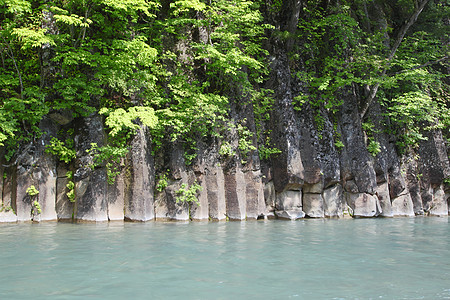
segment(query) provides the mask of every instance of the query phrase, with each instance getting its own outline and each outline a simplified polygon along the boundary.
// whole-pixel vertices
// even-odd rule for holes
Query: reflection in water
[[[389,219],[270,221],[229,222],[68,224],[56,223],[0,225],[0,269],[0,299],[32,298],[37,299],[100,299],[122,299],[126,297],[136,299],[212,299],[235,299],[323,298],[346,299],[365,298],[444,299],[450,297],[450,247],[449,243],[450,231],[448,218],[397,218]]]

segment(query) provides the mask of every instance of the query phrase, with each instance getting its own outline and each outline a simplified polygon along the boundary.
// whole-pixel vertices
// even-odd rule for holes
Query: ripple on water
[[[450,299],[450,230],[448,218],[400,218],[396,219],[324,220],[234,222],[155,223],[63,224],[52,223],[34,224],[0,225],[0,269],[0,299],[37,299],[122,299],[127,296],[136,299],[212,299],[255,299],[310,298],[329,299]]]

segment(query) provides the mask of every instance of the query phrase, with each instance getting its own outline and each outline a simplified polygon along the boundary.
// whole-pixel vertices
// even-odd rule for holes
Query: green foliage
[[[270,147],[270,139],[271,138],[267,137],[265,142],[260,145],[258,150],[254,143],[255,132],[252,132],[246,125],[247,121],[248,120],[244,119],[236,125],[230,122],[224,128],[230,132],[237,132],[238,141],[237,145],[233,145],[228,141],[222,141],[220,145],[219,151],[219,155],[225,158],[230,157],[235,157],[239,151],[242,159],[241,163],[246,165],[246,158],[251,151],[259,150],[259,155],[267,159],[274,154],[280,153],[280,151],[274,147]]]
[[[381,152],[380,142],[374,140],[370,140],[369,144],[367,145],[367,149],[372,156],[374,157],[378,156],[376,155]]]
[[[443,180],[444,184],[449,185],[450,185],[450,177],[448,177]]]
[[[10,206],[12,205],[4,206],[4,205],[2,202],[0,205],[0,213],[3,212],[7,212],[12,211],[15,215],[15,213],[12,207]]]
[[[155,114],[154,109],[150,107],[138,106],[134,106],[126,110],[122,108],[118,108],[114,110],[109,110],[103,107],[98,113],[107,115],[105,123],[110,129],[109,135],[113,138],[122,138],[126,139],[134,135],[135,131],[140,128],[139,122],[144,125],[152,129],[156,127],[158,122],[158,118]]]
[[[258,152],[260,160],[268,160],[272,156],[282,152],[271,144],[270,139],[270,131],[265,129],[265,123],[268,123],[270,121],[271,113],[275,100],[273,96],[273,90],[261,89],[262,90],[253,92],[252,97],[253,111],[255,119],[256,131],[256,135],[258,143]]]
[[[68,198],[70,202],[74,203],[75,201],[75,193],[73,188],[71,189],[67,186],[69,189],[69,190],[66,194],[66,195]],[[69,183],[72,182],[71,180]]]
[[[24,50],[41,47],[46,44],[51,44],[49,45],[56,46],[54,40],[47,35],[45,35],[46,30],[41,28],[36,29],[24,28],[16,28],[12,30],[12,35],[16,37],[22,44],[21,50]]]
[[[419,91],[409,92],[401,95],[389,102],[387,115],[394,124],[393,131],[398,135],[399,139],[397,142],[401,152],[409,147],[416,148],[421,140],[428,140],[423,134],[423,130],[429,130],[443,127],[443,124],[440,119],[449,117],[439,115],[444,111],[438,107],[439,103],[433,100],[430,96],[423,92]]]
[[[172,76],[168,88],[173,98],[157,99],[151,101],[156,102],[159,108],[155,113],[159,121],[156,127],[152,130],[153,140],[157,151],[163,140],[168,139],[172,142],[178,141],[182,141],[185,146],[186,151],[195,157],[196,142],[199,138],[214,134],[216,128],[220,127],[226,113],[226,105],[228,101],[226,97],[210,93],[204,93],[205,87],[190,83],[184,78]]]
[[[308,4],[304,6],[303,15],[298,25],[298,38],[301,42],[298,49],[293,52],[291,58],[294,62],[299,60],[300,55],[307,58],[305,62],[303,70],[296,72],[297,78],[307,83],[310,96],[300,95],[295,98],[295,108],[300,111],[302,105],[308,100],[314,108],[324,107],[332,112],[336,112],[338,107],[343,103],[338,93],[341,88],[350,85],[356,81],[362,82],[362,78],[356,78],[354,69],[348,58],[353,52],[361,38],[361,32],[359,28],[358,23],[353,17],[349,6],[344,5],[333,7],[328,11],[324,11],[320,8],[314,5]]]
[[[449,63],[441,58],[448,54],[448,46],[442,46],[441,38],[434,34],[435,29],[426,31],[416,31],[406,38],[399,48],[390,68],[391,75],[383,81],[383,92],[379,95],[387,111],[386,115],[391,122],[390,132],[397,136],[397,143],[398,149],[402,153],[409,148],[416,148],[420,141],[428,139],[423,135],[429,130],[449,128],[450,120],[450,115],[448,103],[448,86],[443,79],[445,75],[440,72]],[[438,62],[433,66],[434,61]]]
[[[266,72],[265,67],[261,59],[266,53],[262,48],[261,42],[264,38],[264,29],[270,27],[262,23],[262,15],[259,10],[259,6],[258,2],[242,0],[229,1],[227,0],[215,0],[210,2],[202,9],[205,16],[205,18],[199,22],[192,22],[196,25],[204,26],[207,30],[207,39],[206,43],[192,43],[193,49],[196,53],[196,59],[204,61],[207,75],[214,80],[214,84],[219,88],[226,88],[225,84],[231,81],[240,80],[245,84],[249,80],[260,81],[261,75]],[[251,70],[250,74],[243,71],[243,66]]]
[[[272,156],[283,152],[279,149],[275,147],[268,147],[263,144],[259,146],[258,151],[260,160],[267,160],[272,157]],[[268,144],[270,144],[270,142],[265,143]]]
[[[379,28],[379,15],[375,23],[367,9],[372,4],[362,1],[358,2],[342,1],[338,4],[319,5],[316,1],[308,1],[304,3],[298,27],[298,47],[293,49],[291,55],[292,69],[296,71],[297,78],[306,84],[308,95],[301,95],[294,98],[294,108],[300,110],[307,100],[313,108],[325,110],[334,114],[342,103],[341,91],[359,86],[361,91],[380,85],[377,96],[386,107],[389,129],[397,138],[397,144],[401,152],[410,147],[417,147],[419,141],[425,139],[424,130],[448,128],[449,123],[448,95],[449,88],[443,79],[445,75],[444,71],[448,66],[448,43],[442,42],[449,37],[448,26],[444,26],[449,10],[448,6],[442,3],[431,1],[417,21],[404,38],[395,54],[390,58],[391,46],[388,42],[387,37],[394,42],[401,28],[417,6],[412,0],[384,2],[379,8],[390,14],[394,11],[402,21],[394,22],[383,29]],[[377,142],[369,136],[368,146],[374,156],[378,151]],[[320,118],[316,114],[315,123],[320,133],[322,127]],[[303,63],[299,65],[300,57]]]
[[[185,160],[185,164],[188,166],[192,164],[193,160],[197,157],[197,153],[196,152],[192,153],[189,152],[189,150],[184,152],[183,156]],[[196,148],[191,147],[190,151],[195,151]]]
[[[446,79],[448,66],[448,20],[449,6],[443,1],[430,1],[420,18],[410,30],[392,60],[386,59],[399,29],[415,8],[413,0],[382,1],[376,4],[384,11],[375,18],[386,18],[386,28],[380,29],[382,21],[367,15],[363,8],[372,5],[372,1],[303,1],[296,31],[276,30],[265,23],[262,12],[269,15],[267,20],[279,20],[284,1],[216,0],[178,0],[170,2],[139,0],[56,1],[50,3],[34,0],[0,1],[0,146],[4,146],[6,160],[11,161],[20,145],[35,141],[40,134],[39,125],[46,115],[55,111],[67,111],[75,117],[99,113],[105,116],[109,146],[91,148],[95,166],[106,165],[110,182],[119,171],[120,159],[126,155],[128,141],[142,125],[148,127],[153,145],[151,150],[156,152],[164,142],[176,142],[184,147],[186,164],[192,163],[198,151],[196,143],[221,134],[225,130],[236,130],[239,140],[235,146],[224,140],[218,152],[225,157],[240,154],[244,163],[248,155],[257,148],[262,160],[280,152],[270,141],[269,125],[274,103],[273,91],[260,88],[268,72],[266,37],[284,43],[295,39],[290,56],[290,68],[301,83],[300,95],[294,98],[294,109],[301,110],[307,102],[314,112],[314,121],[320,138],[325,127],[325,118],[336,113],[350,89],[364,102],[364,91],[380,83],[378,98],[385,107],[388,130],[397,138],[400,148],[414,147],[425,138],[425,130],[442,129],[447,133],[450,117],[448,100],[450,92]],[[239,105],[253,105],[256,132],[252,132],[244,122],[230,127],[230,101]],[[74,160],[73,139],[51,139],[45,150],[67,163]],[[368,133],[368,147],[373,155],[377,153],[377,140]],[[340,149],[344,146],[336,134],[335,147]],[[367,133],[373,129],[363,128]]]
[[[254,91],[252,94],[252,98],[253,110],[255,117],[255,121],[257,127],[260,128],[262,122],[266,122],[270,120],[270,114],[272,110],[275,100],[273,96],[273,90],[266,89],[262,89],[259,91]]]
[[[301,110],[304,104],[308,102],[310,96],[302,94],[293,98],[293,101],[294,109],[298,111],[302,111]]]
[[[167,172],[165,172],[159,175],[155,189],[159,192],[161,192],[165,190],[168,185],[168,177],[167,173],[170,171],[168,169]]]
[[[230,85],[239,82],[246,95],[253,91],[252,84],[259,83],[267,72],[265,58],[267,54],[262,45],[268,25],[264,24],[258,1],[235,0],[191,1],[179,0],[165,6],[159,1],[134,0],[66,1],[57,0],[45,5],[40,1],[21,1],[5,1],[0,7],[0,25],[2,29],[0,43],[3,64],[0,73],[0,142],[8,148],[8,158],[12,157],[15,149],[27,138],[33,138],[39,123],[48,112],[62,110],[69,111],[74,117],[85,116],[98,112],[104,115],[109,137],[108,142],[121,149],[141,125],[148,126],[152,135],[153,151],[157,151],[164,140],[178,141],[185,146],[185,157],[188,164],[196,157],[196,141],[216,133],[227,117]],[[68,141],[53,139],[46,151],[68,163],[76,156]],[[203,31],[207,33],[207,39],[185,39],[187,32]],[[196,75],[201,67],[205,72],[205,77]],[[247,146],[240,144],[245,153]]]
[[[361,124],[362,130],[363,130],[367,133],[371,135],[372,135],[373,131],[374,133],[374,128],[375,128],[374,124],[369,120],[368,122],[364,122]]]
[[[39,194],[39,192],[34,185],[31,185],[31,186],[27,188],[26,193],[31,197],[33,197]]]
[[[236,155],[236,153],[233,148],[231,144],[227,141],[223,141],[219,149],[219,155],[223,156],[224,157],[231,157]]]
[[[336,121],[335,121],[333,125],[334,138],[335,142],[334,144],[337,150],[340,151],[344,148],[345,148],[345,145],[341,139],[341,134],[338,130],[338,125]]]
[[[32,213],[33,215],[37,214],[41,214],[42,212],[41,206],[40,205],[38,201],[36,199],[34,202],[33,200],[32,207]]]
[[[239,139],[238,144],[238,148],[240,151],[241,155],[243,158],[242,163],[244,164],[246,163],[245,159],[248,154],[252,151],[256,150],[257,149],[253,144],[254,133],[248,129],[245,125],[247,121],[246,119],[243,119],[241,123],[238,123],[236,128]]]
[[[198,191],[202,191],[202,187],[195,181],[193,184],[188,187],[188,185],[183,183],[178,191],[176,191],[177,196],[176,198],[177,204],[178,202],[185,203],[190,203],[188,204],[194,203],[200,206],[200,203],[197,197]]]
[[[314,116],[314,120],[318,134],[319,139],[322,139],[323,137],[322,133],[324,129],[325,125],[325,119],[321,113],[320,111],[317,111]]]
[[[375,140],[374,134],[379,132],[375,129],[375,125],[369,120],[367,121],[362,123],[362,128],[365,132],[367,136],[367,142],[368,140],[367,148],[368,152],[374,157],[376,157],[381,151],[381,146],[379,142]]]
[[[6,109],[5,109],[3,105],[0,109],[0,146],[5,146],[4,142],[9,138],[13,138],[15,133],[18,129],[17,130],[18,124],[16,120],[15,120],[12,113]]]
[[[45,152],[48,153],[52,154],[58,157],[60,161],[64,161],[67,164],[71,162],[75,157],[76,159],[76,152],[73,148],[73,141],[72,139],[68,139],[64,142],[55,137],[53,137],[50,142],[50,144],[46,146]]]
[[[337,140],[334,144],[336,148],[336,149],[341,150],[345,147],[344,143],[340,140]]]
[[[66,171],[66,176],[69,180],[67,184],[66,185],[66,189],[67,187],[68,191],[66,194],[70,202],[75,202],[75,190],[74,192],[75,185],[73,181],[72,182],[73,177],[73,173],[72,171],[68,171],[67,173]]]
[[[93,156],[94,160],[92,164],[89,167],[93,168],[105,165],[107,172],[107,179],[109,184],[114,184],[116,176],[120,174],[120,166],[122,158],[126,156],[129,150],[125,147],[118,147],[109,145],[100,147],[95,143],[91,143],[91,148],[85,151],[90,155]]]

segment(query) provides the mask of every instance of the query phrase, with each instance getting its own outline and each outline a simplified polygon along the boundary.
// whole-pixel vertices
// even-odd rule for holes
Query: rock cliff
[[[283,64],[283,58],[275,58],[272,67],[271,87],[277,91],[270,124],[272,139],[281,152],[262,162],[255,151],[242,158],[238,154],[225,158],[219,155],[219,144],[225,141],[213,140],[201,143],[196,157],[190,165],[186,165],[182,147],[176,143],[164,145],[164,152],[152,154],[152,138],[142,126],[131,141],[129,154],[122,161],[120,173],[112,184],[108,184],[105,165],[87,168],[87,163],[93,159],[85,150],[90,143],[106,143],[102,119],[99,115],[76,119],[67,125],[75,128],[75,146],[79,154],[77,159],[69,165],[44,152],[44,145],[62,126],[50,118],[43,119],[40,126],[47,134],[23,147],[15,165],[1,164],[1,190],[3,209],[0,213],[0,222],[64,220],[89,221],[127,220],[132,221],[167,220],[243,220],[265,218],[297,219],[302,218],[341,218],[347,215],[353,217],[385,217],[427,215],[448,215],[450,190],[443,180],[448,177],[450,168],[444,141],[439,131],[429,131],[428,140],[421,142],[417,151],[399,155],[388,135],[379,130],[377,140],[381,141],[381,151],[374,157],[367,150],[367,139],[361,125],[354,90],[343,94],[344,103],[339,111],[336,130],[324,111],[325,127],[320,137],[308,106],[298,112],[293,109],[292,98],[295,83],[290,78],[287,65]],[[199,203],[177,203],[177,193],[183,184],[191,185],[195,182],[200,186],[197,196]],[[71,202],[67,196],[68,170],[73,170],[75,201]],[[236,122],[245,119],[249,128],[254,120],[251,111],[244,109],[236,118]],[[163,173],[167,176],[167,186],[161,191],[155,190],[156,178]],[[338,150],[333,142],[337,133],[345,146]],[[38,196],[30,196],[26,189],[33,185],[39,192]],[[226,142],[237,143],[237,137],[230,134]],[[379,115],[379,107],[373,109],[373,120]],[[34,201],[39,204],[40,213],[35,212]]]
[[[261,88],[272,90],[273,105],[269,112],[270,118],[262,120],[256,115],[250,100],[236,92],[229,105],[230,129],[223,136],[198,139],[193,160],[187,162],[183,145],[168,138],[156,152],[150,131],[142,124],[129,142],[129,152],[121,161],[118,174],[112,183],[108,182],[107,162],[92,164],[94,157],[88,150],[93,142],[99,146],[108,144],[104,116],[94,113],[87,117],[67,118],[67,111],[61,110],[47,115],[39,124],[43,135],[21,146],[16,158],[11,162],[2,161],[0,165],[0,189],[1,201],[0,222],[37,222],[53,220],[84,222],[174,220],[244,220],[265,218],[296,219],[302,218],[389,217],[422,215],[439,216],[448,215],[450,198],[448,146],[439,128],[423,132],[427,139],[421,140],[416,148],[400,153],[395,145],[397,138],[389,134],[382,118],[387,109],[374,101],[363,120],[361,116],[361,89],[351,84],[338,91],[342,103],[334,113],[324,108],[316,109],[306,102],[299,110],[294,97],[307,92],[302,81],[293,75],[301,66],[293,66],[290,57],[294,40],[272,37],[266,41],[270,64],[270,73]],[[76,159],[66,164],[45,151],[45,145],[62,130],[73,129]],[[278,15],[267,15],[281,32],[295,32],[300,13],[301,1],[285,1]],[[269,157],[260,158],[256,131],[261,127],[278,151]],[[379,151],[375,155],[368,150],[369,136],[362,124],[370,118],[372,124],[371,137],[379,141]],[[224,153],[225,148],[239,149],[240,130],[249,132],[247,150]],[[188,188],[196,185],[195,194],[197,201],[181,202],[176,199]],[[30,186],[36,187],[37,195],[29,192]],[[156,186],[163,177],[164,186]]]

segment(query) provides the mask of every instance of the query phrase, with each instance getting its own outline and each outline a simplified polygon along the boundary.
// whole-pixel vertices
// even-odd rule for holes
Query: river
[[[448,216],[386,219],[307,219],[295,221],[276,221],[161,223],[111,223],[89,224],[49,223],[33,224],[0,224],[0,299],[238,299],[450,299],[450,225]]]

